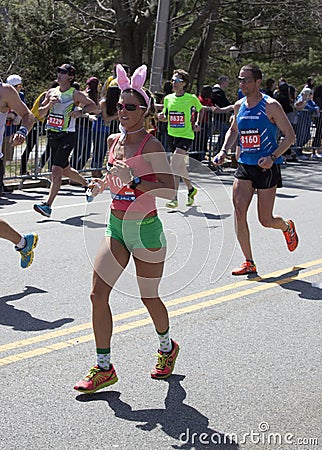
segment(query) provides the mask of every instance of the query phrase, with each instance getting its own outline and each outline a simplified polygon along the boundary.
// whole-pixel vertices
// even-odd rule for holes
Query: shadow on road
[[[299,292],[299,297],[304,299],[311,300],[322,300],[322,289],[318,287],[312,285],[312,283],[303,280],[299,280],[295,278],[300,272],[300,271],[306,269],[301,267],[293,267],[292,271],[285,273],[278,277],[263,278],[259,277],[253,280],[260,282],[269,283],[279,283],[280,287],[287,290]]]
[[[26,286],[22,292],[10,295],[0,297],[0,325],[9,326],[13,328],[13,330],[20,331],[38,331],[58,328],[67,323],[73,322],[75,320],[71,318],[64,318],[51,322],[39,319],[34,317],[29,313],[25,311],[17,309],[13,306],[6,303],[19,300],[29,295],[47,293],[47,291],[31,286]]]
[[[95,228],[105,228],[107,224],[103,223],[99,223],[88,220],[87,217],[94,215],[98,215],[95,213],[91,213],[85,216],[83,215],[73,216],[75,217],[70,217],[64,220],[57,220],[49,218],[36,221],[38,222],[36,223],[50,223],[54,222],[77,227],[85,227],[94,229]]]
[[[121,419],[134,422],[138,422],[135,427],[144,431],[151,431],[160,426],[163,432],[172,438],[177,440],[178,444],[172,445],[172,448],[179,449],[189,449],[193,448],[199,450],[207,448],[211,449],[222,450],[228,449],[235,450],[239,448],[238,444],[234,441],[238,437],[234,434],[223,434],[209,427],[209,419],[194,408],[184,403],[186,396],[186,392],[180,383],[186,377],[183,375],[172,375],[169,379],[155,382],[167,382],[169,386],[167,395],[165,399],[165,408],[133,410],[131,406],[120,399],[121,393],[116,391],[102,392],[89,395],[80,395],[75,398],[80,402],[102,401],[106,401],[117,417]]]

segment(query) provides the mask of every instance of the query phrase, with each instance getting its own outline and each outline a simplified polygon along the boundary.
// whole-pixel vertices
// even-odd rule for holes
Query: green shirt
[[[194,140],[193,122],[194,124],[193,113],[196,109],[197,113],[202,109],[202,105],[196,95],[185,92],[183,96],[178,96],[174,93],[167,95],[164,99],[164,105],[163,112],[168,120],[168,133],[170,136],[190,139]]]

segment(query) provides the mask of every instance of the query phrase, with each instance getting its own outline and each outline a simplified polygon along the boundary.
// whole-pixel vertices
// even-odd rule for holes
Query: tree
[[[245,0],[170,0],[170,27],[167,64],[164,74],[166,78],[176,66],[188,69],[194,82],[192,90],[199,90],[202,85],[212,83],[222,73],[234,78],[242,63],[251,61],[259,64],[269,76],[277,78],[283,74],[295,84],[302,84],[306,75],[315,75],[318,81],[321,73],[322,48],[321,44],[322,18],[322,6],[319,0],[289,0],[274,2],[270,0],[256,0],[250,4]],[[150,68],[158,0],[46,0],[2,0],[0,8],[0,24],[2,31],[0,38],[1,48],[5,50],[0,57],[2,78],[13,72],[22,74],[29,100],[50,83],[55,75],[54,67],[63,62],[71,62],[76,66],[78,80],[83,82],[88,75],[94,75],[102,80],[109,75],[115,62],[128,63],[133,69],[145,61]],[[229,48],[234,44],[240,48],[240,59],[236,63],[229,55]]]

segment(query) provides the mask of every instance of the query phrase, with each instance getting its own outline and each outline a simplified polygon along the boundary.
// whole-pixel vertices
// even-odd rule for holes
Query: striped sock
[[[156,330],[157,333],[159,338],[160,344],[159,350],[162,352],[166,353],[171,352],[172,348],[172,343],[169,334],[169,327],[164,333],[160,333]]]
[[[110,368],[110,348],[105,349],[99,348],[96,349],[97,355],[97,365],[102,369],[106,371],[108,371]]]

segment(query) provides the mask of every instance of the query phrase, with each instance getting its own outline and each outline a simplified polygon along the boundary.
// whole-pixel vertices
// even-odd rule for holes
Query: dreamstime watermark
[[[188,444],[193,445],[198,444],[205,445],[228,445],[257,444],[274,446],[289,445],[296,445],[301,446],[303,445],[318,446],[318,438],[308,437],[298,437],[293,434],[288,432],[284,433],[274,432],[270,431],[270,425],[264,421],[259,423],[257,430],[252,429],[248,432],[238,435],[234,433],[204,432],[194,432],[188,427],[185,432],[180,434],[179,439],[182,444]]]

